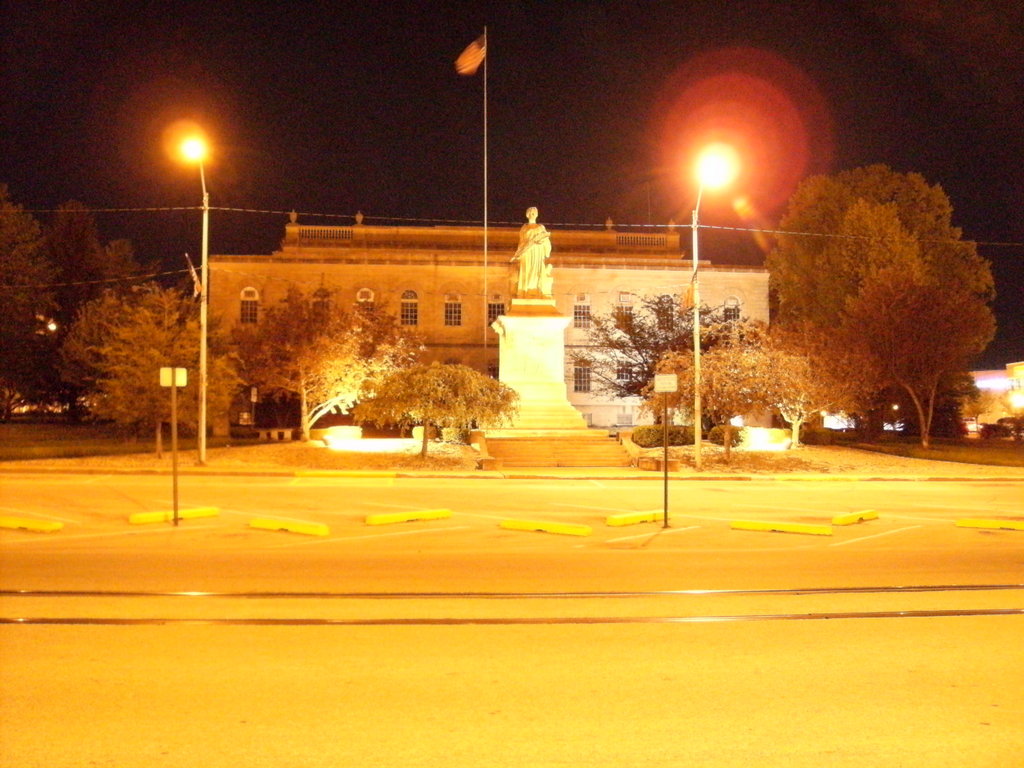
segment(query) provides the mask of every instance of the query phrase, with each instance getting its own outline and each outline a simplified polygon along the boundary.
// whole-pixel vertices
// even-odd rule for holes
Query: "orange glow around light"
[[[162,142],[164,150],[169,158],[176,162],[203,163],[209,155],[209,141],[203,128],[192,120],[180,120],[171,124],[164,130]]]
[[[208,150],[206,142],[203,138],[196,136],[191,136],[184,140],[181,145],[181,152],[183,157],[190,162],[203,162],[207,155]]]
[[[693,176],[680,174],[678,169],[689,167],[702,149],[712,144],[729,144],[743,161],[729,189],[746,196],[763,215],[773,217],[790,197],[799,182],[810,174],[831,171],[833,144],[833,123],[829,108],[813,80],[799,68],[775,53],[750,47],[730,47],[702,54],[683,62],[660,90],[654,128],[660,153],[657,164],[676,211],[688,211],[694,198]]]

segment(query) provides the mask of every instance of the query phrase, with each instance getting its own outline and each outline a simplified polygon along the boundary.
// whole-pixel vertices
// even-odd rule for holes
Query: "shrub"
[[[470,430],[454,427],[445,427],[441,429],[441,438],[442,442],[450,444],[456,444],[469,445]]]
[[[834,444],[836,437],[834,430],[821,427],[806,427],[800,430],[800,443],[808,445],[830,445]]]
[[[994,424],[982,424],[980,431],[980,437],[984,439],[1006,438],[1012,435],[1010,427],[1002,423]]]
[[[708,441],[715,444],[724,446],[725,440],[725,427],[721,425],[716,425],[710,431],[708,435]],[[730,447],[736,447],[740,442],[740,436],[741,428],[733,427],[731,436]]]
[[[664,429],[662,425],[642,425],[633,428],[632,440],[635,444],[644,448],[658,447],[664,445]],[[688,426],[668,426],[668,443],[672,446],[693,445],[693,428]]]

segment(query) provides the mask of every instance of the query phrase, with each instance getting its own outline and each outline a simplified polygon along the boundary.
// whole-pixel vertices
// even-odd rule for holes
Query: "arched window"
[[[375,296],[374,291],[368,288],[360,288],[356,294],[356,302],[371,311],[374,307]]]
[[[727,321],[738,321],[740,318],[740,300],[736,297],[730,297],[724,302],[723,313],[723,319]]]
[[[328,314],[330,309],[331,296],[330,291],[322,287],[313,293],[311,303],[312,312],[322,317]]]
[[[461,298],[458,294],[450,293],[445,295],[444,312],[444,326],[455,327],[462,325],[462,305]]]
[[[401,294],[400,313],[400,323],[404,326],[418,326],[418,294],[412,290],[406,290]]]
[[[246,287],[241,291],[240,298],[240,322],[248,324],[257,322],[258,318],[259,300],[259,292],[254,287]]]

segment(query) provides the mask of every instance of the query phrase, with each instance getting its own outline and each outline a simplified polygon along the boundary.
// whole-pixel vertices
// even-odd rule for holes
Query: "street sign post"
[[[663,528],[669,528],[668,515],[668,423],[667,394],[678,392],[678,378],[676,374],[655,374],[654,387],[655,393],[662,395],[663,451]]]
[[[160,367],[160,383],[162,387],[169,387],[171,391],[171,431],[172,453],[172,486],[173,524],[178,527],[179,521],[177,453],[178,449],[177,436],[177,387],[187,385],[187,369],[182,368]]]

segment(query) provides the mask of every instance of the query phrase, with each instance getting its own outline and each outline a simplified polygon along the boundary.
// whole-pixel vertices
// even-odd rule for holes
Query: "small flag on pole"
[[[455,62],[455,67],[457,72],[462,75],[475,75],[486,56],[486,35],[482,35],[468,45]]]
[[[202,294],[202,284],[192,263],[188,254],[186,252],[185,257],[187,262],[190,275],[193,281],[194,291],[194,296],[197,297]]]

